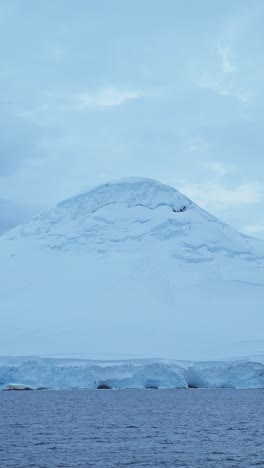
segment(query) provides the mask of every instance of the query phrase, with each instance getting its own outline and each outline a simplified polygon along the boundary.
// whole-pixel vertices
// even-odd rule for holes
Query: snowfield
[[[158,387],[183,387],[194,385],[205,387],[218,386],[263,387],[262,358],[264,347],[264,242],[244,236],[206,212],[176,190],[151,180],[132,178],[106,184],[67,200],[0,238],[0,310],[1,316],[0,339],[0,356],[35,356],[71,353],[89,353],[107,356],[126,356],[126,361],[102,364],[86,360],[76,361],[44,358],[0,358],[0,386],[18,383],[35,387],[62,388],[95,388],[98,382],[107,380],[112,388],[146,387],[148,382],[156,382]],[[183,366],[182,359],[190,363]]]

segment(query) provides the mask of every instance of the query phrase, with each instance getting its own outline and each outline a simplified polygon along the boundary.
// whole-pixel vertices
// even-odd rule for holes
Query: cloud
[[[210,74],[203,74],[198,81],[197,84],[198,87],[214,91],[221,96],[225,97],[230,96],[230,91],[220,78],[216,78],[211,76],[208,75]]]
[[[229,47],[218,46],[217,49],[217,53],[220,59],[221,66],[223,74],[227,75],[235,73],[237,70],[234,64],[232,63],[231,58],[231,51]]]
[[[91,92],[69,93],[62,95],[57,95],[47,94],[43,95],[39,104],[34,107],[17,111],[16,116],[29,121],[39,126],[51,125],[54,120],[57,124],[58,116],[64,113],[80,112],[88,110],[100,110],[120,106],[125,103],[130,101],[137,100],[143,97],[150,96],[150,94],[141,90],[137,90],[121,89],[113,87],[105,87]]]
[[[238,187],[232,188],[227,187],[219,183],[210,183],[192,184],[184,183],[179,188],[181,192],[182,192],[198,204],[207,209],[225,209],[250,205],[258,203],[261,199],[262,193],[260,188],[257,184],[251,183],[239,185]]]
[[[242,104],[248,104],[251,100],[252,96],[252,92],[249,90],[247,90],[240,86],[228,81],[224,78],[211,76],[208,74],[204,74],[198,79],[197,84],[198,87],[212,91],[218,94],[219,96],[229,98],[233,98],[237,100]]]
[[[25,121],[17,116],[13,115],[7,111],[0,113],[0,124],[1,128],[0,141],[0,177],[12,174],[18,172],[24,165],[35,157],[37,153],[36,146],[40,138],[40,134],[37,128],[30,123]]]
[[[263,234],[264,236],[264,223],[259,223],[255,224],[252,224],[246,225],[241,229],[245,232],[252,235],[253,234]]]
[[[48,124],[50,122],[46,121],[46,117],[50,112],[55,111],[55,107],[52,108],[51,105],[46,102],[38,105],[29,109],[19,110],[15,113],[16,117],[23,119],[36,125],[42,125],[46,123]]]
[[[189,146],[189,151],[193,153],[203,154],[208,153],[208,152],[210,149],[210,145],[204,137],[197,137]]]
[[[214,55],[207,64],[204,64],[203,70],[200,70],[199,75],[196,81],[196,85],[197,87],[212,91],[222,97],[229,98],[234,98],[242,104],[248,104],[252,98],[252,91],[241,82],[241,74],[238,67],[231,58],[235,55],[229,45],[218,45],[215,50]]]
[[[99,108],[114,107],[119,106],[123,104],[128,101],[136,100],[147,95],[142,90],[122,90],[117,88],[111,87],[106,87],[98,90],[93,93],[81,93],[75,97],[75,110],[83,110],[91,108]]]
[[[50,47],[50,55],[53,60],[54,58],[54,61],[59,62],[64,59],[66,55],[65,52],[65,51],[61,46],[57,45],[54,45]]]
[[[224,164],[217,161],[208,161],[204,163],[205,168],[207,169],[219,177],[223,177],[234,170],[234,166],[229,166]]]
[[[7,231],[24,222],[37,212],[37,210],[32,208],[22,206],[18,204],[6,199],[0,198],[0,235]]]

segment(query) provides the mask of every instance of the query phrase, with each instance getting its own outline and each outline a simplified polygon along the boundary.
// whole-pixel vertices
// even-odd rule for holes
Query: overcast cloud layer
[[[77,0],[73,1],[0,0],[0,51],[1,57],[0,80],[0,233],[64,198],[98,183],[127,176],[146,176],[173,185],[203,207],[242,231],[264,238],[263,139],[264,78],[263,29],[264,1],[260,0],[223,0],[219,3],[208,0],[143,0]]]

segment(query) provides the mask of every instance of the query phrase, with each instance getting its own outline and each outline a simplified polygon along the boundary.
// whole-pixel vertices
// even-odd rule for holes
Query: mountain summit
[[[148,243],[152,240],[167,241],[166,245],[173,249],[180,245],[179,255],[184,255],[184,259],[195,260],[200,258],[202,262],[220,252],[228,254],[255,258],[255,251],[257,243],[240,234],[212,216],[175,189],[150,179],[142,178],[129,178],[123,180],[107,183],[60,203],[53,209],[42,214],[22,226],[15,229],[6,236],[9,240],[28,238],[33,242],[37,241],[40,245],[54,249],[73,250],[80,249],[95,252],[96,247],[101,251],[108,252],[114,247],[127,249],[129,243]]]
[[[260,352],[261,331],[264,324],[262,309],[264,300],[264,242],[246,237],[203,210],[175,189],[149,179],[131,178],[105,184],[62,202],[53,209],[44,213],[0,238],[0,276],[1,286],[0,307],[2,314],[0,337],[0,354],[7,355],[65,353],[112,353],[143,356],[170,357],[181,359],[207,359]]]

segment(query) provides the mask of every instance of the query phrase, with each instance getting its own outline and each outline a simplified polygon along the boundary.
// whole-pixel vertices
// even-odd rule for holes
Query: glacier
[[[0,390],[11,389],[42,389],[52,390],[85,389],[97,389],[101,386],[111,389],[155,389],[206,388],[264,388],[264,363],[250,360],[205,362],[185,362],[169,360],[136,359],[116,360],[95,360],[79,358],[61,358],[33,357],[6,357],[0,359]]]
[[[14,383],[49,388],[95,388],[104,378],[102,369],[109,369],[107,380],[113,388],[135,387],[146,388],[152,382],[154,387],[185,387],[196,385],[193,379],[196,375],[200,387],[233,385],[240,387],[262,386],[262,367],[264,316],[264,242],[245,236],[205,211],[175,189],[155,181],[143,178],[130,178],[101,185],[69,199],[0,237],[0,357],[0,383],[1,387]],[[104,356],[101,360],[76,362],[55,356],[80,355]],[[109,356],[122,356],[121,360],[112,365]]]

